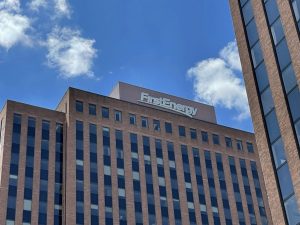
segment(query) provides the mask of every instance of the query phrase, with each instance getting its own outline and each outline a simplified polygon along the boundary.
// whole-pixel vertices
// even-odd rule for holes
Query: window
[[[213,144],[218,145],[220,144],[219,137],[220,136],[216,134],[212,134],[213,142]]]
[[[129,122],[131,125],[135,125],[136,123],[136,115],[132,114],[129,114]]]
[[[197,139],[197,133],[196,129],[190,128],[190,135],[192,140],[193,138],[193,140]]]
[[[269,24],[273,24],[274,21],[278,18],[279,14],[278,8],[277,5],[277,1],[271,0],[272,1],[267,1],[265,4],[265,6],[267,14]]]
[[[144,128],[148,128],[148,118],[146,117],[141,117],[141,126]]]
[[[286,93],[288,93],[294,88],[297,83],[296,78],[292,64],[291,64],[282,72],[282,76],[284,83]]]
[[[263,57],[260,44],[258,41],[251,49],[251,54],[253,62],[253,64],[255,68],[263,61]]]
[[[225,137],[225,141],[227,149],[228,148],[232,148],[232,139],[229,137]]]
[[[284,200],[288,197],[294,192],[292,182],[290,175],[290,173],[289,168],[287,163],[286,163],[279,169],[278,170],[278,176],[281,192],[283,200]]]
[[[180,137],[185,137],[186,135],[185,131],[185,127],[183,126],[178,126],[179,134]]]
[[[300,219],[300,215],[298,209],[297,200],[294,194],[292,197],[288,199],[285,203],[285,207],[289,224],[299,224]]]
[[[294,121],[298,120],[300,117],[300,109],[299,105],[300,99],[300,94],[299,89],[297,86],[290,94],[289,92],[288,99],[290,108],[293,120]]]
[[[76,100],[76,111],[79,112],[83,112],[83,102],[81,101]]]
[[[248,23],[253,17],[252,4],[251,6],[252,2],[253,1],[249,1],[244,5],[242,10],[243,10],[244,19],[244,23],[247,24],[248,24]]]
[[[96,105],[94,104],[89,104],[89,115],[96,115]]]
[[[277,118],[276,115],[274,108],[266,117],[266,124],[268,129],[269,139],[270,137],[270,142],[273,143],[280,135],[280,131]]]
[[[254,44],[258,41],[259,37],[258,36],[257,29],[255,21],[255,19],[252,19],[250,23],[248,24],[246,28],[247,32],[248,39],[250,47],[254,46],[252,45]]]
[[[281,138],[279,138],[272,146],[272,150],[275,163],[276,167],[277,168],[282,165],[282,164],[286,162],[286,159],[284,149],[283,143]]]
[[[122,120],[122,112],[117,110],[115,110],[115,121],[121,122]]]
[[[165,129],[166,133],[172,133],[172,124],[168,122],[165,122]]]
[[[254,148],[252,143],[248,142],[246,142],[248,152],[251,153],[255,152],[254,151]]]
[[[265,65],[265,63],[262,63],[256,68],[255,73],[256,71],[256,75],[259,91],[262,92],[269,84],[269,82],[267,73]]]
[[[289,50],[287,44],[286,39],[283,39],[276,47],[276,51],[279,64],[281,71],[290,64],[291,60]]]
[[[242,140],[236,140],[237,149],[239,150],[243,150],[243,147]]]
[[[282,25],[280,18],[278,18],[271,27],[271,30],[274,43],[276,46],[284,37],[284,33]]]
[[[202,141],[203,142],[208,143],[208,133],[204,131],[201,131]]]
[[[102,107],[101,110],[102,118],[107,118],[108,120],[109,116],[109,108],[105,107]]]
[[[154,118],[153,123],[153,127],[154,131],[160,131],[160,121],[159,120],[155,120]]]

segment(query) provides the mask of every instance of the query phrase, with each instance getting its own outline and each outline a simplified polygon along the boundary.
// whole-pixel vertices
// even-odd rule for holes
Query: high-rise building
[[[8,100],[0,115],[1,124],[0,129],[0,225],[61,225],[95,225],[100,224],[157,225],[215,224],[266,225],[272,223],[254,137],[252,133],[217,125],[214,108],[211,106],[119,82],[109,97],[70,88],[54,111]]]
[[[300,17],[300,0],[230,0],[232,14],[243,71],[254,127],[259,154],[270,206],[273,223],[279,225],[286,224],[293,225],[300,224],[300,153],[299,149],[300,135],[300,95],[299,91],[300,79],[300,43],[299,39]]]

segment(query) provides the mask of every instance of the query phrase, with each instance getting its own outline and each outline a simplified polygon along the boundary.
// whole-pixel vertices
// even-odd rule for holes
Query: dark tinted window
[[[265,115],[269,112],[274,108],[274,104],[270,88],[267,88],[261,95],[261,99],[263,107],[264,115]]]
[[[172,124],[168,122],[165,122],[165,129],[166,133],[172,133]]]
[[[263,55],[261,49],[260,43],[258,42],[252,47],[251,52],[251,54],[253,62],[254,67],[256,68],[263,60]]]
[[[256,68],[255,73],[256,71],[256,75],[259,91],[262,92],[269,84],[269,82],[267,73],[265,65],[265,63],[262,63]]]
[[[219,139],[219,135],[215,134],[212,134],[213,142],[214,144],[219,145],[220,143]]]
[[[282,25],[280,18],[278,18],[271,27],[271,30],[274,43],[276,45],[283,39],[284,35],[284,33]]]
[[[96,115],[96,105],[92,104],[89,104],[89,114],[92,115]]]
[[[83,112],[83,102],[81,101],[76,100],[76,111],[79,112]]]
[[[191,128],[190,131],[191,140],[192,139],[197,139],[197,133],[196,129]]]
[[[117,110],[115,110],[115,121],[121,122],[122,120],[122,112]]]
[[[286,159],[284,150],[284,146],[281,138],[279,138],[272,146],[273,155],[276,167],[277,168],[281,165],[286,162]]]
[[[101,109],[102,118],[109,118],[109,108],[103,107]]]
[[[267,14],[269,24],[271,24],[278,18],[279,14],[278,8],[277,5],[277,1],[275,0],[270,0],[266,2],[265,6]]]
[[[294,192],[292,183],[288,166],[288,165],[286,162],[278,171],[278,175],[280,187],[283,199],[285,199]]]
[[[136,123],[136,116],[133,114],[129,114],[129,122],[131,125],[135,125]]]
[[[242,10],[243,12],[244,20],[245,24],[249,24],[248,23],[253,17],[252,2],[253,1],[249,1],[243,6]]]
[[[297,83],[294,71],[292,64],[291,64],[282,72],[282,76],[286,92],[288,93],[289,92],[294,88]]]
[[[253,153],[254,152],[254,148],[252,143],[248,142],[246,143],[248,152]]]
[[[153,120],[153,129],[156,131],[160,131],[160,121],[158,120]]]
[[[207,144],[208,140],[208,133],[204,131],[202,131],[201,134],[202,138],[202,142],[206,142]]]
[[[232,139],[228,137],[225,137],[225,139],[226,147],[231,148],[232,148]]]
[[[258,40],[259,39],[256,26],[255,19],[252,19],[250,23],[248,24],[246,28],[247,32],[248,39],[250,47],[252,47]]]
[[[179,134],[180,137],[185,137],[186,135],[185,131],[185,127],[183,126],[178,126]]]
[[[288,96],[289,104],[293,120],[295,121],[299,119],[300,117],[300,94],[299,89],[297,86]]]
[[[145,128],[149,127],[148,126],[148,118],[144,117],[142,117],[141,120],[141,126]]]
[[[291,61],[290,55],[286,41],[286,39],[283,39],[277,46],[276,48],[277,56],[280,68],[282,71]]]
[[[271,143],[280,136],[280,132],[276,115],[275,110],[272,110],[266,117],[266,122],[268,130],[270,141]]]

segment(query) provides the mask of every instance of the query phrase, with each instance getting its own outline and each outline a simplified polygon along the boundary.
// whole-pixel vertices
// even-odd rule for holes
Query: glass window
[[[282,19],[278,18],[271,27],[271,31],[273,39],[275,46],[284,38],[284,33],[282,25],[281,20]]]
[[[226,147],[231,148],[232,148],[232,139],[229,137],[225,137],[225,139]]]
[[[81,101],[76,100],[76,111],[79,112],[83,112],[83,102]]]
[[[115,121],[121,122],[122,120],[122,112],[117,110],[115,110]]]
[[[248,23],[253,17],[252,2],[253,1],[248,1],[243,7],[242,9],[244,18],[244,23],[247,24],[248,24]]]
[[[254,68],[256,68],[263,60],[263,55],[261,49],[260,42],[257,42],[251,49],[251,54],[253,62]]]
[[[300,17],[300,0],[297,0],[293,1],[293,8],[295,16],[297,21],[299,21]]]
[[[183,126],[178,126],[179,134],[180,137],[185,137],[186,135],[185,131],[185,127]]]
[[[136,115],[132,114],[129,114],[129,122],[131,125],[135,125],[136,123]]]
[[[298,120],[300,117],[300,95],[299,88],[297,87],[288,95],[288,99],[291,112],[293,120],[294,121]]]
[[[282,197],[284,200],[288,197],[294,192],[293,187],[293,186],[290,174],[289,168],[287,163],[286,163],[279,169],[278,170],[278,177],[281,191]]]
[[[208,143],[208,133],[204,131],[201,131],[202,141],[203,142]]]
[[[274,107],[274,104],[270,88],[269,87],[261,94],[261,98],[264,114],[264,115],[268,114]]]
[[[259,91],[262,92],[269,84],[268,75],[266,70],[265,63],[262,63],[256,68],[255,73],[256,71],[256,75]]]
[[[247,35],[250,47],[251,47],[257,42],[259,38],[258,36],[256,24],[254,19],[247,25],[246,29],[247,31]]]
[[[292,197],[288,199],[285,203],[285,207],[289,224],[294,225],[299,224],[300,222],[300,217],[299,208],[297,204],[297,200],[294,194]]]
[[[196,129],[190,128],[190,133],[191,139],[195,139],[193,140],[197,139],[197,133]]]
[[[297,135],[298,142],[300,142],[300,119],[296,124],[295,122],[295,127]]]
[[[253,153],[254,152],[254,148],[252,143],[248,142],[246,142],[248,152]]]
[[[270,0],[266,2],[265,5],[266,10],[269,24],[273,24],[274,21],[279,17],[279,13],[277,5],[277,1],[275,0]]]
[[[282,76],[285,88],[286,93],[288,93],[295,87],[297,83],[296,78],[292,64],[291,64],[282,72]]]
[[[141,117],[141,126],[145,128],[149,127],[148,126],[148,118],[146,117]]]
[[[219,135],[215,134],[212,134],[213,142],[213,144],[219,145],[220,143],[219,139]]]
[[[287,44],[286,39],[283,39],[277,46],[276,48],[277,56],[279,64],[281,71],[289,64],[290,64],[291,60],[289,50]]]
[[[236,140],[237,149],[239,150],[243,150],[243,147],[242,140]]]
[[[89,104],[89,115],[96,115],[96,105],[94,104]]]
[[[279,138],[272,146],[272,150],[275,163],[276,167],[277,168],[282,165],[282,164],[286,162],[286,158],[285,155],[283,142],[281,138]]]
[[[101,108],[102,118],[109,118],[109,109],[110,108],[104,107]]]
[[[266,117],[266,122],[268,130],[269,138],[270,138],[270,142],[273,143],[280,135],[280,131],[276,115],[274,108]]]
[[[153,123],[153,127],[154,131],[160,131],[160,121],[159,120],[155,120],[154,118]]]
[[[172,124],[168,122],[165,122],[165,129],[166,133],[172,133]]]

